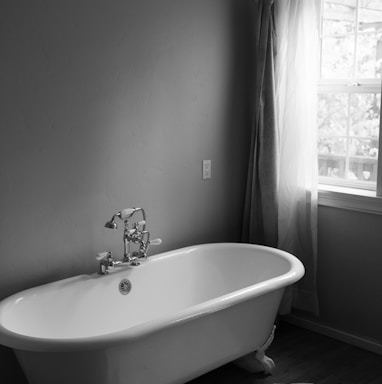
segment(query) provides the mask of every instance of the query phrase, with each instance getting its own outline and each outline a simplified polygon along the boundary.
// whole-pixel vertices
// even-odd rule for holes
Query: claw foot
[[[256,352],[255,357],[259,365],[262,367],[262,371],[266,374],[271,374],[275,367],[275,364],[273,360],[269,357],[264,354],[263,356],[259,357]]]
[[[250,372],[254,373],[259,372],[263,372],[270,375],[275,367],[275,362],[269,357],[265,355],[265,352],[272,342],[274,338],[275,329],[276,327],[274,326],[270,336],[264,344],[255,352],[242,357],[236,360],[235,363],[240,367]]]

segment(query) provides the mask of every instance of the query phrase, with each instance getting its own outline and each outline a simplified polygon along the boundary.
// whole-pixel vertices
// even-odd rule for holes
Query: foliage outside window
[[[382,70],[382,0],[322,0],[321,17],[321,58],[318,103],[318,160],[320,183],[375,190],[377,181],[379,144]]]

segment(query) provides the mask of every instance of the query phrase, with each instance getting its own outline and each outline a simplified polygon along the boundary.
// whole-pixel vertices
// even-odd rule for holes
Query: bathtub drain
[[[121,294],[126,295],[131,291],[132,286],[131,282],[127,279],[122,279],[119,284],[119,290]]]

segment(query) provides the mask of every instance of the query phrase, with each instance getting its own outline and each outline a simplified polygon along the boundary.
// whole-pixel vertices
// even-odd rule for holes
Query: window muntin
[[[321,32],[321,67],[318,100],[318,157],[320,181],[322,183],[376,190],[379,143],[381,92],[382,62],[382,0],[322,0]]]

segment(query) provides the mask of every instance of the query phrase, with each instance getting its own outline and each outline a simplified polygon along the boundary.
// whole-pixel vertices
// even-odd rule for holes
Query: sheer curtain
[[[281,308],[281,312],[287,312],[291,306],[318,313],[318,302],[316,290],[317,250],[317,192],[318,178],[317,174],[316,129],[317,82],[318,68],[318,34],[316,10],[316,0],[277,0],[275,14],[277,37],[276,76],[276,97],[280,146],[278,201],[278,247],[294,254],[303,262],[306,270],[305,277],[294,287],[287,291]]]

